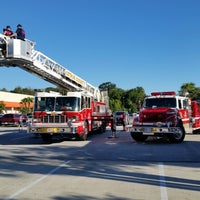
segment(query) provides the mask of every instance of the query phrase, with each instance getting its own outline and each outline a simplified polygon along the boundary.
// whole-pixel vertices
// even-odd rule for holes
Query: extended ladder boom
[[[24,70],[25,70],[51,83],[70,91],[84,91],[95,98],[95,99],[100,100],[103,98],[99,89],[95,87],[88,83],[84,80],[70,71],[59,64],[42,53],[38,51],[34,50],[35,43],[29,40],[24,41],[17,39],[11,39],[4,35],[0,34],[0,66],[5,66],[10,67],[17,66]]]

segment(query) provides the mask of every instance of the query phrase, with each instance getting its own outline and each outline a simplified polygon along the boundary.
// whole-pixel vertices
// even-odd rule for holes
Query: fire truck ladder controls
[[[45,80],[53,84],[63,88],[69,91],[83,91],[88,93],[88,95],[92,96],[99,101],[102,97],[98,88],[95,87],[90,84],[53,60],[42,53],[34,49],[35,42],[28,40],[23,41],[18,39],[11,39],[4,35],[0,34],[0,66],[13,67],[17,66],[18,67]]]

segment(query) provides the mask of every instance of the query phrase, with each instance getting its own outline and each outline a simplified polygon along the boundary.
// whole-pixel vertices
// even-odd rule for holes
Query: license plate
[[[153,132],[157,132],[157,128],[151,128],[152,133]]]
[[[37,131],[42,133],[44,132],[47,132],[47,128],[41,128]]]
[[[143,130],[144,132],[144,128],[140,127],[142,128],[138,128],[138,130],[142,132]]]
[[[57,133],[58,131],[58,129],[56,128],[40,128],[38,132],[45,133],[52,133],[50,132]]]

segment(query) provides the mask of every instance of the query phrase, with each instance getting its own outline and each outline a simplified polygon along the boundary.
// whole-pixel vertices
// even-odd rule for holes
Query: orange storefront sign
[[[4,103],[6,108],[20,108],[21,107],[21,103],[19,102],[11,102],[3,101],[3,103]],[[30,103],[30,108],[33,108],[33,103]]]

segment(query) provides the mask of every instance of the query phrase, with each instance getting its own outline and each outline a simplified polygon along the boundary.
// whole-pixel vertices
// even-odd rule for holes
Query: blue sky
[[[105,82],[110,82],[116,84],[116,86],[125,90],[131,89],[139,86],[144,88],[147,95],[152,91],[179,91],[182,84],[190,82],[195,83],[196,87],[200,87],[200,5],[200,0],[66,0],[48,1],[36,0],[32,1],[28,0],[1,1],[1,20],[0,25],[2,29],[9,24],[14,32],[18,23],[22,24],[26,32],[26,38],[36,42],[35,49],[43,53],[85,80],[96,87]],[[39,88],[53,87],[55,86],[18,68],[14,68],[0,67],[0,88],[5,88],[11,90],[18,86],[22,87]]]

